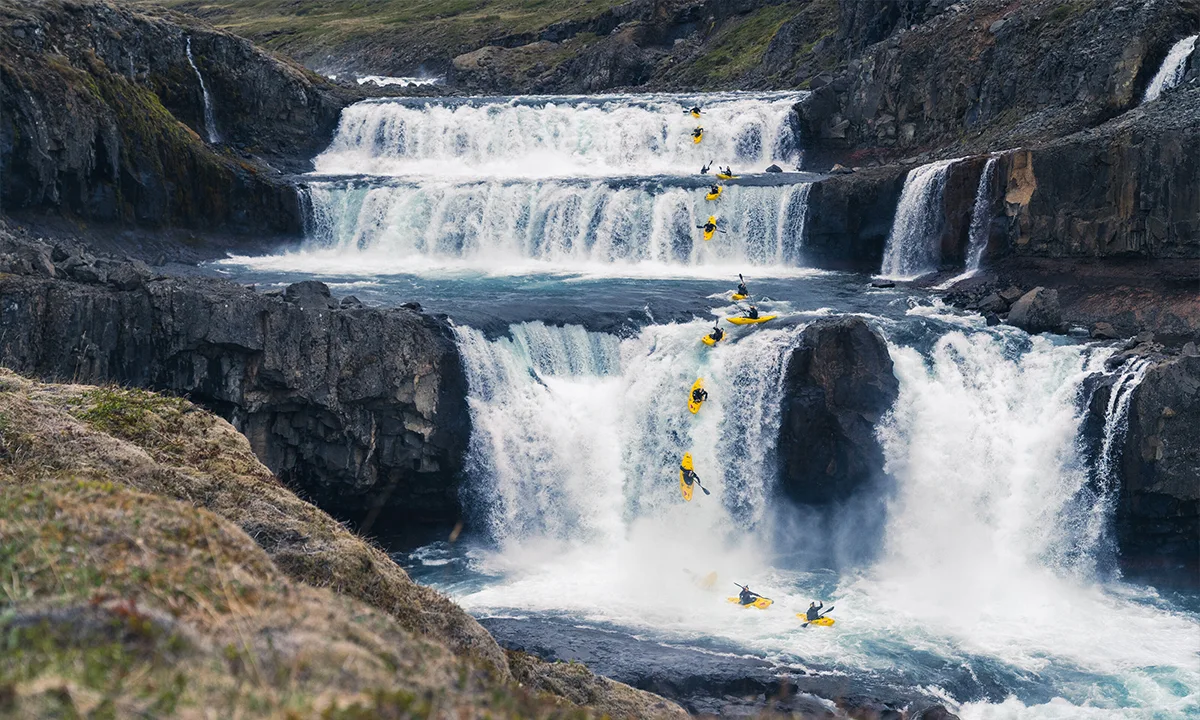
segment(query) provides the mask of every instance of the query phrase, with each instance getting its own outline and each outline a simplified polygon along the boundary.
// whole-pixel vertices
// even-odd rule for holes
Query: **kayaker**
[[[703,133],[703,129],[701,126],[697,126],[692,132],[692,137],[697,138],[701,137]]]
[[[744,279],[739,272],[739,283],[737,287],[737,294],[745,296],[749,296],[748,290],[744,282]]]
[[[695,388],[692,393],[692,401],[696,403],[701,403],[707,400],[708,394],[706,390],[702,388]]]
[[[759,311],[755,305],[750,305],[749,308],[744,317],[751,319],[759,319]]]
[[[709,194],[718,194],[720,191],[720,185],[715,183],[709,186]]]
[[[697,116],[701,114],[701,108],[698,106],[694,106],[689,109],[685,111],[693,115]]]
[[[708,335],[714,342],[718,342],[722,340],[724,336],[724,331],[715,325],[713,331]]]
[[[742,588],[739,597],[739,603],[742,605],[748,605],[752,604],[761,597],[761,596],[753,592],[746,586],[738,586]]]
[[[712,161],[708,162],[710,163],[704,165],[700,170],[700,174],[707,174],[711,166]]]
[[[725,167],[725,168],[720,169],[720,172],[725,175],[729,176],[733,176],[733,172],[732,171],[729,167]]]
[[[699,479],[697,474],[693,470],[685,468],[681,465],[682,476],[684,481],[689,488],[695,483],[698,483]]]
[[[717,228],[716,224],[711,222],[706,222],[705,224],[697,226],[696,227],[705,231],[703,232],[709,233],[716,232]]]
[[[823,607],[823,602],[819,604],[816,602],[811,602],[806,614],[806,620],[810,622],[818,619],[821,617],[820,612]]]

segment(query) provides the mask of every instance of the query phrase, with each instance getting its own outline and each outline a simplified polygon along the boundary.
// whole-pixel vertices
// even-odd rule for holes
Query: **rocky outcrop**
[[[789,497],[805,505],[823,505],[845,500],[883,475],[884,456],[875,434],[875,424],[891,407],[898,395],[899,388],[885,339],[860,318],[844,317],[833,320],[819,320],[805,328],[787,363],[779,441],[781,487]]]
[[[898,168],[863,169],[853,173],[832,175],[814,184],[809,192],[802,251],[805,264],[821,268],[878,272],[897,203],[904,183],[904,171]]]
[[[957,143],[973,145],[980,149],[1025,145],[1093,127],[1134,106],[1172,43],[1200,26],[1195,4],[1188,0],[1154,3],[1081,2],[984,0],[950,4],[915,0],[901,3],[865,2],[841,3],[840,42],[852,51],[844,68],[800,105],[800,117],[814,156],[834,163],[856,152],[901,157]],[[857,58],[852,50],[866,47]]]
[[[151,277],[143,265],[58,253],[48,268],[63,277],[0,275],[0,364],[39,377],[136,386],[184,394],[226,418],[248,437],[255,452],[286,484],[336,516],[379,535],[454,524],[458,518],[457,477],[469,433],[465,380],[451,332],[443,320],[406,308],[387,310],[337,306],[321,283],[304,283],[279,294],[266,294],[221,281]],[[33,247],[26,251],[43,274],[56,250]],[[29,262],[16,252],[4,254],[21,265]]]
[[[1120,484],[1115,521],[1122,568],[1129,574],[1177,585],[1197,585],[1200,581],[1200,437],[1195,430],[1200,426],[1200,355],[1191,343],[1184,354],[1159,361],[1149,368],[1131,398],[1128,414],[1128,428],[1119,454]]]
[[[1095,257],[1129,259],[1200,258],[1200,85],[1181,88],[1098,127],[1028,150],[1007,153],[1000,161],[998,191],[1002,197],[1009,227],[1006,251],[1017,257]]]
[[[262,157],[284,167],[299,168],[331,137],[345,99],[304,69],[257,49],[247,41],[188,20],[187,25],[123,10],[101,0],[31,2],[0,1],[0,162],[6,170],[0,178],[0,200],[7,211],[49,211],[102,222],[277,234],[297,233],[302,225],[296,193]],[[211,97],[212,128],[207,119],[199,72]],[[211,146],[206,140],[219,137],[227,150]]]

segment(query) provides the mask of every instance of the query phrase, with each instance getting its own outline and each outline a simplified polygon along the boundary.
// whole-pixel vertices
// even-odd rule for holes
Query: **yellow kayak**
[[[703,343],[709,346],[713,346],[720,341],[713,338],[710,333],[702,338]],[[721,339],[725,339],[723,335]]]
[[[706,200],[711,201],[717,200],[723,192],[723,187],[719,187],[715,193],[706,193]]]
[[[739,176],[721,173],[718,173],[714,176],[718,179],[723,180],[737,179]]]
[[[703,401],[697,402],[693,400],[693,396],[696,390],[703,388],[703,378],[698,378],[693,385],[688,396],[688,406],[691,413],[696,414],[703,403]]]
[[[734,324],[741,325],[759,324],[776,318],[776,315],[764,315],[757,318],[739,317],[727,317],[726,320]]]
[[[835,620],[830,617],[822,617],[812,621],[806,621],[807,615],[804,613],[796,613],[796,617],[806,622],[810,625],[823,626],[827,627],[835,625]]]
[[[705,241],[710,241],[712,238],[715,232],[716,217],[711,215],[708,219],[707,224],[714,228],[713,230],[709,230],[705,227],[703,234]]]
[[[694,144],[698,144],[701,142],[703,135],[703,128],[698,128],[701,132],[698,134],[693,134],[693,140]]]
[[[685,453],[680,464],[680,488],[683,499],[690,502],[693,492],[693,486],[687,484],[684,479],[684,469],[689,470],[694,470],[693,459],[690,453]]]
[[[735,293],[730,297],[734,301],[738,301],[746,299],[750,296],[747,295]]]
[[[759,597],[753,603],[741,606],[747,608],[753,607],[760,609],[767,609],[772,605],[773,601],[769,599]],[[727,600],[731,603],[740,604],[739,597],[728,597]]]
[[[697,118],[697,119],[701,117],[700,113],[695,111],[691,111],[691,115],[695,118]]]

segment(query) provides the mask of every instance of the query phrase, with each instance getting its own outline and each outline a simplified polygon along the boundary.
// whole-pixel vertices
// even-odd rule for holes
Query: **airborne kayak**
[[[693,459],[690,453],[685,453],[680,464],[680,489],[683,500],[691,502],[693,491],[693,486],[688,484],[684,478],[684,470],[694,470]]]
[[[723,180],[737,179],[739,176],[722,173],[718,173],[714,176],[718,179]]]
[[[805,613],[796,613],[796,617],[800,618],[810,625],[824,626],[827,627],[835,624],[835,620],[830,617],[821,617],[816,620],[810,621],[806,620],[807,616]]]
[[[747,608],[753,607],[759,609],[766,609],[770,607],[773,601],[769,599],[760,597],[750,604],[741,606]],[[731,603],[740,604],[739,598],[735,597],[728,597],[727,600]]]
[[[710,193],[712,192],[706,194],[706,200],[711,201],[717,200],[723,192],[723,187],[719,187],[715,193]]]
[[[692,386],[688,396],[688,406],[691,413],[696,414],[703,403],[703,400],[699,402],[694,401],[693,397],[696,390],[703,388],[703,378],[698,378]]]
[[[716,217],[714,216],[710,216],[707,221],[707,225],[713,227],[712,231],[706,228],[704,230],[703,236],[705,241],[710,241],[715,233]]]
[[[734,324],[741,325],[759,324],[776,318],[776,315],[764,315],[757,318],[739,317],[727,317],[726,320]]]

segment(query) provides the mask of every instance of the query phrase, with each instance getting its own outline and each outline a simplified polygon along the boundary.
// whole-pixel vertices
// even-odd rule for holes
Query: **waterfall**
[[[204,117],[206,133],[210,144],[216,144],[222,141],[216,126],[213,104],[207,86],[201,73],[193,58],[190,35],[186,40],[186,53],[189,63],[194,71],[202,91],[204,107]]]
[[[887,239],[880,274],[891,279],[908,280],[938,270],[941,261],[940,235],[944,223],[943,200],[947,170],[957,159],[934,162],[917,168],[908,173],[895,214],[891,231]]]
[[[1158,98],[1162,92],[1173,88],[1181,82],[1186,69],[1186,61],[1193,51],[1200,35],[1193,35],[1182,39],[1172,46],[1159,69],[1147,87],[1143,99],[1143,103],[1152,101]]]
[[[698,342],[709,325],[697,323],[652,326],[630,339],[533,322],[511,326],[509,336],[490,341],[477,330],[460,326],[456,332],[468,379],[472,434],[467,461],[469,481],[464,493],[465,505],[502,547],[549,540],[568,543],[622,543],[638,519],[687,522],[699,532],[722,535],[762,521],[774,477],[774,448],[779,425],[779,397],[785,362],[799,329],[763,330],[711,349]],[[703,483],[714,493],[684,504],[679,496],[678,461],[690,450]],[[698,415],[687,409],[687,390],[698,376],[704,377],[711,396]]]
[[[937,341],[928,358],[909,348],[894,347],[892,352],[902,389],[894,411],[879,431],[884,444],[888,471],[897,478],[898,492],[889,509],[886,558],[880,571],[887,576],[906,576],[905,586],[914,589],[954,585],[959,604],[945,611],[970,614],[1013,601],[1055,575],[1089,574],[1096,557],[1096,503],[1076,502],[1089,485],[1087,461],[1078,439],[1086,403],[1080,403],[1084,379],[1103,371],[1104,353],[1013,333],[1004,334],[951,332]]]
[[[368,100],[344,109],[334,142],[316,159],[316,170],[324,174],[342,174],[528,177],[560,177],[634,175],[693,175],[708,161],[731,165],[735,171],[760,172],[770,163],[794,167],[800,158],[792,124],[793,104],[802,96],[795,93],[752,96],[726,92],[705,98],[701,119],[694,119],[684,110],[699,100],[688,96],[665,95],[520,97],[511,99]],[[706,128],[701,144],[694,144],[690,134],[697,125]]]
[[[978,271],[989,240],[989,231],[992,217],[991,208],[993,200],[994,170],[997,158],[993,156],[987,160],[981,174],[973,206],[969,235],[969,241],[965,266],[968,272]]]
[[[774,186],[727,186],[718,203],[705,200],[706,189],[675,186],[658,181],[617,182],[599,181],[492,181],[480,182],[310,183],[308,193],[312,206],[310,249],[330,249],[342,256],[366,253],[387,263],[454,261],[485,269],[530,260],[569,266],[649,263],[682,267],[730,263],[777,267],[798,265],[807,207],[809,184]],[[706,242],[698,228],[711,216],[717,217],[721,232]]]

